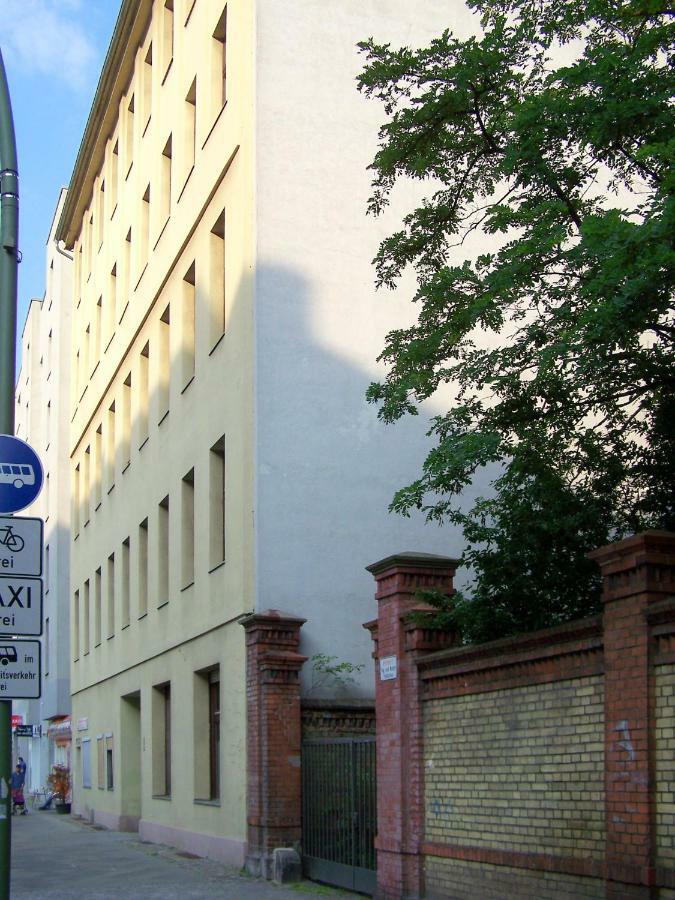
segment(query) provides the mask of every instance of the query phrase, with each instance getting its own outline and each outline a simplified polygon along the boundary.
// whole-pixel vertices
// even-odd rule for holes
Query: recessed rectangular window
[[[138,258],[138,270],[139,278],[142,271],[147,264],[149,255],[150,225],[150,185],[148,184],[142,197],[140,218],[139,239],[137,246]]]
[[[131,268],[132,246],[132,229],[129,227],[123,246],[122,264],[123,268],[122,280],[121,283],[123,294],[119,303],[117,314],[119,323],[121,322],[127,309],[131,292]],[[118,299],[120,298],[119,289],[118,287]]]
[[[113,145],[110,160],[111,168],[110,183],[111,187],[110,194],[110,219],[114,216],[117,207],[118,195],[119,161],[119,143],[116,138]]]
[[[102,790],[105,789],[105,739],[103,735],[99,735],[96,740],[97,756],[97,776],[98,788]]]
[[[74,536],[78,536],[80,528],[81,486],[81,475],[80,466],[79,464],[74,468],[73,487],[71,505],[71,516]]]
[[[106,739],[106,789],[112,791],[114,787],[113,760],[113,739],[112,735],[107,735],[105,741]]]
[[[182,281],[181,351],[181,362],[182,386],[184,389],[194,376],[195,372],[195,263],[193,262],[185,274]]]
[[[185,99],[182,134],[184,163],[183,164],[184,179],[186,179],[195,164],[196,148],[196,120],[197,116],[196,93],[196,77],[192,83]]]
[[[216,112],[225,105],[227,98],[227,6],[225,6],[214,30],[212,44],[212,68],[211,77],[215,88]]]
[[[186,587],[194,582],[194,469],[192,469],[182,478],[181,509],[181,581],[182,587]]]
[[[210,230],[209,239],[209,285],[208,289],[210,313],[210,329],[211,347],[217,342],[225,331],[226,323],[226,301],[225,252],[225,214],[223,210]]]
[[[142,73],[143,95],[143,114],[144,118],[143,129],[144,134],[147,128],[151,118],[152,106],[152,82],[153,60],[153,50],[152,43],[150,43],[144,59]]]
[[[91,338],[91,324],[89,323],[85,330],[83,348],[83,359],[85,379],[89,378],[94,365],[93,361],[94,357]],[[87,385],[86,379],[85,382],[81,387],[84,389]]]
[[[172,135],[169,135],[161,155],[160,165],[161,169],[160,173],[161,177],[159,205],[159,228],[162,228],[169,217],[171,206],[172,180]]]
[[[91,448],[87,445],[84,456],[83,467],[83,513],[82,518],[85,528],[90,520],[91,494]]]
[[[127,110],[125,118],[125,157],[126,177],[128,177],[133,161],[134,137],[134,118],[135,104],[134,95],[132,94],[127,105]]]
[[[173,58],[174,50],[174,0],[164,0],[162,11],[161,32],[163,67],[163,77],[165,77]]]
[[[107,435],[106,449],[107,472],[107,488],[108,492],[113,488],[115,483],[116,449],[115,414],[115,402],[113,401],[108,410],[106,435]]]
[[[169,494],[158,504],[158,593],[157,598],[158,606],[162,606],[169,601],[169,579],[170,553],[169,549],[170,505]]]
[[[109,278],[109,292],[108,297],[104,345],[107,346],[113,335],[117,319],[119,304],[117,270],[117,263],[115,263],[111,270]]]
[[[87,655],[90,651],[90,584],[88,579],[84,582],[83,603],[83,641],[82,643],[83,655]]]
[[[78,661],[80,654],[80,595],[79,590],[76,590],[73,595],[72,618],[72,625],[71,629],[72,633],[73,661]]]
[[[218,800],[220,796],[220,672],[217,666],[210,669],[195,673],[194,688],[194,741],[194,778],[196,799]]]
[[[102,351],[102,341],[103,337],[102,333],[103,323],[103,296],[100,294],[95,307],[93,329],[93,349],[92,372],[100,362]]]
[[[44,633],[44,667],[45,675],[49,675],[50,667],[50,622],[49,618],[45,618]]]
[[[122,556],[121,589],[121,601],[122,629],[130,624],[130,539],[126,538],[122,543],[122,547],[121,552]]]
[[[115,633],[115,553],[109,555],[107,562],[107,585],[106,596],[107,618],[107,635],[110,639]]]
[[[131,373],[129,373],[123,383],[121,388],[122,394],[122,468],[123,470],[130,464],[131,432],[131,402],[132,380]]]
[[[96,246],[99,252],[103,244],[104,232],[105,198],[105,180],[101,180],[98,195],[98,205],[96,213]]]
[[[147,342],[142,349],[139,359],[139,382],[137,395],[138,407],[138,441],[139,447],[143,446],[149,435],[149,372],[150,350],[149,342]]]
[[[157,796],[171,796],[171,687],[169,682],[161,685],[154,686],[152,694],[152,774],[153,794]]]
[[[158,393],[158,421],[162,421],[169,410],[170,394],[170,373],[171,369],[170,350],[170,305],[167,305],[160,319],[158,329],[158,383],[157,387]]]
[[[102,425],[99,425],[94,436],[94,501],[95,509],[98,509],[102,501],[103,460],[102,455],[103,440]]]
[[[92,785],[91,778],[91,767],[90,744],[90,738],[82,738],[81,744],[82,772],[82,787],[85,788],[90,789]]]
[[[148,576],[148,521],[147,517],[139,524],[138,539],[138,617],[141,618],[147,614]]]
[[[211,447],[209,455],[209,498],[210,512],[209,533],[210,569],[225,561],[225,439],[222,435],[215,444]]]
[[[102,606],[102,587],[101,568],[98,568],[95,573],[94,582],[94,643],[96,647],[101,644],[101,628]]]

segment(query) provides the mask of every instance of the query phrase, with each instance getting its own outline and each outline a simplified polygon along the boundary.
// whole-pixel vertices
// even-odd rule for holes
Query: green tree
[[[425,181],[427,196],[382,243],[375,260],[377,285],[393,289],[408,265],[416,270],[419,313],[414,326],[389,333],[381,358],[387,365],[386,377],[367,391],[386,423],[412,413],[444,383],[455,386],[457,401],[431,424],[433,445],[419,478],[396,494],[390,508],[404,514],[423,508],[429,518],[461,525],[468,547],[464,560],[473,567],[476,582],[448,616],[468,640],[482,640],[558,623],[599,609],[599,579],[584,554],[604,542],[645,528],[675,528],[675,397],[673,289],[675,216],[673,160],[674,29],[672,9],[659,0],[469,0],[481,23],[476,36],[461,41],[448,30],[422,50],[396,49],[369,40],[359,45],[368,59],[358,89],[385,104],[368,212],[379,216],[400,179]],[[492,491],[467,510],[461,494],[483,466],[492,472]],[[490,251],[469,255],[462,247],[482,234],[490,236]]]

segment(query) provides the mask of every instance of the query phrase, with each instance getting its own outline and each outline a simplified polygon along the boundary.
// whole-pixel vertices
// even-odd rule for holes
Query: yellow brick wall
[[[514,900],[524,898],[535,900],[579,900],[586,898],[605,898],[604,882],[600,879],[535,871],[515,868],[474,863],[435,857],[427,857],[425,871],[427,899],[448,898],[455,900]]]
[[[597,859],[604,857],[604,813],[603,683],[598,675],[578,679],[429,701],[424,704],[425,750],[425,835],[426,841],[536,853],[548,853]]]
[[[671,867],[675,859],[675,665],[656,666],[655,676],[655,785],[657,864]]]

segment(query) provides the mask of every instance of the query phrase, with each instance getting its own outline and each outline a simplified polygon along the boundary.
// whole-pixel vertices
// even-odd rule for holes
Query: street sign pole
[[[15,346],[16,342],[19,198],[18,194],[18,168],[14,128],[10,97],[2,55],[0,51],[0,433],[14,435]],[[11,843],[11,799],[10,782],[12,762],[11,723],[11,701],[0,701],[0,900],[9,900],[10,891]]]

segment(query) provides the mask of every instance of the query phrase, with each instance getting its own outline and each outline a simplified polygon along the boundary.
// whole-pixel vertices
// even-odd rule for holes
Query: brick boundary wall
[[[301,720],[299,672],[306,658],[298,653],[301,626],[307,621],[276,610],[268,610],[262,613],[250,615],[241,621],[246,633],[247,735],[247,843],[246,868],[252,874],[271,878],[272,853],[275,848],[288,847],[298,848],[301,840]]]
[[[435,588],[451,595],[456,561],[417,553],[394,556],[368,567],[377,582],[378,620],[366,624],[375,643],[378,801],[378,833],[376,841],[378,872],[377,897],[383,900],[425,897],[424,870],[425,856],[457,860],[488,867],[588,878],[607,898],[647,898],[675,886],[675,870],[668,865],[656,865],[654,755],[655,746],[654,683],[657,666],[675,663],[675,534],[648,532],[591,553],[601,569],[604,586],[602,616],[504,641],[473,647],[447,647],[453,637],[413,624],[409,612],[424,608],[417,598],[418,588]],[[434,842],[425,840],[423,709],[426,702],[446,697],[469,697],[490,692],[563,682],[588,677],[601,679],[604,687],[605,833],[603,859]],[[396,678],[381,680],[378,664],[384,657],[396,658]],[[569,896],[562,885],[557,895],[551,881],[546,896]],[[447,896],[473,897],[464,890]]]

